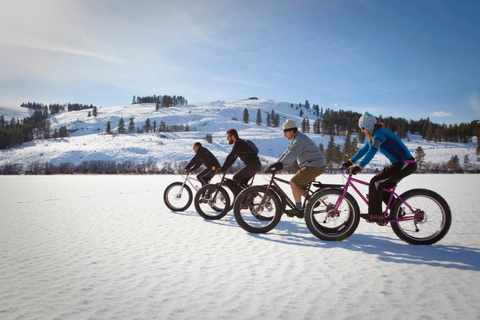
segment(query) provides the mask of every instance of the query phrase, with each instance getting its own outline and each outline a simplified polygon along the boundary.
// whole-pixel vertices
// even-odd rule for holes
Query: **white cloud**
[[[474,110],[476,114],[480,114],[480,98],[478,93],[474,92],[473,91],[469,98],[467,104]]]
[[[442,111],[437,111],[429,114],[430,117],[441,117],[439,118],[453,117],[453,114],[451,113],[446,112]]]

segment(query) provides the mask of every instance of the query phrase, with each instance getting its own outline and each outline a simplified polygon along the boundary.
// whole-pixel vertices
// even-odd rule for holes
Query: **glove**
[[[353,175],[354,175],[363,170],[360,166],[356,165],[348,169],[348,172]]]
[[[276,162],[276,163],[269,165],[262,171],[265,173],[271,173],[282,170],[283,168],[283,164],[280,162]]]
[[[351,162],[353,161],[349,160],[348,161],[342,164],[342,169],[346,170],[347,169],[354,164]]]

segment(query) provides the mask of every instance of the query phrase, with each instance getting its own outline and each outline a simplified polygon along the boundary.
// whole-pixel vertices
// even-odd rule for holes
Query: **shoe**
[[[296,209],[286,210],[285,209],[285,213],[286,213],[288,217],[293,217],[295,216],[301,219],[305,218],[304,217],[304,213],[303,210],[301,210],[294,208]]]
[[[210,199],[212,194],[212,191],[210,190],[206,190],[203,196],[205,199]]]
[[[256,193],[254,194],[250,194],[246,197],[242,203],[242,205],[241,209],[248,209],[254,204],[254,200],[255,198],[258,194]]]
[[[368,221],[374,221],[372,222],[382,221],[383,219],[383,215],[369,214],[360,214],[360,217],[367,220]]]

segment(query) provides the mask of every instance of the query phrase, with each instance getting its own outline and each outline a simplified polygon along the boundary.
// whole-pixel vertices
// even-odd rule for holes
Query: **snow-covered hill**
[[[108,160],[117,162],[130,161],[136,163],[155,161],[161,166],[165,163],[187,161],[193,157],[192,144],[197,141],[201,142],[216,155],[221,164],[231,149],[226,140],[225,132],[231,128],[237,129],[241,138],[251,139],[259,147],[262,163],[274,162],[290,143],[283,135],[281,124],[287,119],[292,119],[301,127],[300,109],[290,107],[291,103],[268,100],[242,100],[204,102],[188,105],[155,110],[155,104],[140,104],[99,108],[97,118],[87,115],[93,110],[85,110],[60,113],[50,119],[52,131],[66,125],[69,131],[69,137],[62,139],[37,140],[23,144],[21,148],[1,150],[0,166],[16,163],[27,166],[36,162],[47,162],[57,165],[68,162],[78,165],[85,161],[98,160]],[[462,161],[467,154],[471,163],[479,165],[475,151],[477,145],[476,141],[468,144],[460,143],[427,143],[418,136],[412,134],[405,142],[412,154],[420,145],[425,152],[427,162],[437,163],[446,162],[455,154]],[[116,133],[120,118],[124,119],[126,128],[133,116],[136,128],[142,128],[147,120],[159,126],[162,121],[168,126],[179,125],[189,126],[190,131],[158,133],[106,134],[107,122],[111,123],[112,131]],[[1,107],[0,112],[7,119],[28,116],[30,111],[23,108],[11,108]],[[266,126],[267,115],[273,111],[280,116],[280,127],[275,128]],[[308,135],[318,144],[322,143],[327,148],[330,137],[311,133]],[[372,162],[371,167],[384,166],[388,160],[382,155],[378,154]],[[313,110],[302,109],[304,118],[309,118],[311,126],[316,118]],[[249,123],[243,123],[243,115],[245,107],[249,113]],[[255,125],[258,109],[261,113],[262,125]],[[210,145],[205,140],[207,134],[212,134],[213,141]],[[335,143],[343,145],[344,137],[335,137]]]

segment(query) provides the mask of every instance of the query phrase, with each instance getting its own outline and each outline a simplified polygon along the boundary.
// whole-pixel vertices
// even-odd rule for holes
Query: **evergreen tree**
[[[128,130],[129,133],[134,133],[135,131],[135,124],[134,119],[132,116],[130,119]]]
[[[66,126],[62,126],[61,128],[60,126],[59,133],[59,137],[62,138],[67,137],[68,135],[67,127]]]
[[[397,128],[397,130],[396,135],[401,139],[403,139],[405,135],[405,134],[401,125],[400,124]]]
[[[211,134],[207,134],[205,139],[208,143],[212,143],[213,141],[212,135]]]
[[[249,123],[249,114],[247,108],[244,109],[243,118],[243,122],[245,123]]]
[[[433,129],[433,124],[429,124],[427,127],[426,134],[426,138],[427,142],[432,141],[433,141],[434,130]]]
[[[256,123],[257,125],[261,125],[262,121],[261,112],[259,108],[257,114]]]
[[[347,155],[349,160],[351,158],[359,151],[358,144],[357,137],[356,139],[355,137],[352,141],[350,148]]]
[[[335,147],[334,136],[332,135],[331,134],[330,138],[327,148],[324,154],[327,166],[331,169],[332,169],[332,166],[335,154]]]
[[[271,126],[271,118],[270,113],[267,113],[267,120],[265,121],[267,121],[266,125],[269,126]]]
[[[342,155],[345,160],[350,159],[349,153],[351,149],[351,136],[349,131],[346,136],[345,141],[343,146]]]
[[[340,145],[335,145],[333,157],[333,163],[339,165],[342,163],[342,154]]]
[[[109,120],[107,123],[106,132],[107,134],[111,134],[111,125]]]
[[[279,127],[280,123],[280,120],[278,112],[275,116],[274,121],[274,127]]]
[[[145,124],[145,132],[148,133],[151,131],[151,125],[150,120],[151,119],[147,118]]]
[[[301,127],[301,131],[304,133],[305,133],[307,129],[306,128],[306,120],[305,117],[302,121]]]
[[[418,165],[420,171],[421,169],[422,171],[424,164],[425,160],[425,155],[426,155],[424,151],[421,147],[422,146],[418,146],[414,154],[414,157]]]
[[[93,109],[93,115],[96,119],[98,115],[98,113],[97,108],[96,105]]]
[[[313,127],[313,133],[318,134],[320,133],[320,120],[318,119],[316,120],[315,121]]]
[[[125,123],[123,117],[122,117],[119,122],[118,129],[118,133],[121,134],[125,134],[126,132]]]
[[[358,134],[358,138],[360,143],[363,144],[365,143],[366,135],[361,131],[359,131]]]
[[[459,156],[455,155],[454,156],[453,155],[447,165],[449,170],[452,172],[461,172],[460,162],[458,157]]]

